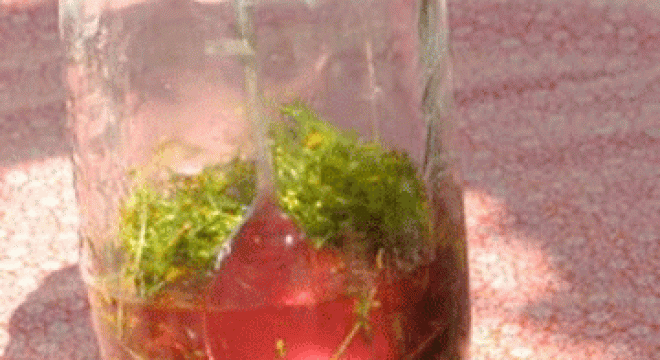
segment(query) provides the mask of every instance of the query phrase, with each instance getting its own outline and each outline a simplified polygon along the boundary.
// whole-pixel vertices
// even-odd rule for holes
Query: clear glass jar
[[[150,0],[60,0],[60,28],[67,52],[65,74],[70,91],[67,103],[78,202],[81,216],[82,270],[87,285],[96,332],[104,359],[465,359],[470,322],[463,198],[453,133],[451,71],[445,0]]]

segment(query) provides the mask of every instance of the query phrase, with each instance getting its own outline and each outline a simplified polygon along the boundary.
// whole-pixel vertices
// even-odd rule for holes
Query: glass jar
[[[104,359],[465,359],[470,322],[463,197],[453,132],[451,70],[445,0],[301,0],[60,0],[60,29],[66,48],[67,112],[72,140],[76,190],[81,219],[81,268],[88,290],[95,329]]]

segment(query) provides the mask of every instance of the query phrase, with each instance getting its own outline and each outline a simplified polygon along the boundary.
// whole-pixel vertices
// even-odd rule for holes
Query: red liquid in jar
[[[374,274],[373,280],[366,289],[373,289],[373,299],[366,299],[367,292],[350,292],[349,272],[345,254],[329,249],[315,250],[290,220],[282,216],[275,206],[258,212],[240,231],[234,246],[207,288],[191,298],[190,294],[165,293],[169,299],[146,305],[125,303],[122,309],[125,325],[121,337],[117,336],[117,327],[113,327],[119,305],[116,301],[105,311],[101,308],[95,321],[101,332],[102,346],[111,359],[138,359],[134,354],[151,359],[211,359],[220,360],[301,359],[312,360],[347,359],[360,360],[435,359],[453,339],[445,330],[454,319],[450,311],[457,305],[452,303],[451,274],[453,267],[450,250],[433,262],[407,273],[395,272],[384,269],[371,269]],[[366,304],[370,306],[365,319],[356,308]],[[109,323],[99,319],[105,314],[116,314]],[[188,297],[187,302],[178,301],[177,296]]]
[[[405,342],[409,329],[406,323],[413,305],[419,305],[425,288],[428,284],[428,271],[417,271],[410,280],[388,285],[383,271],[374,271],[373,283],[361,293],[346,296],[348,288],[346,266],[340,254],[326,249],[318,251],[313,249],[298,228],[272,204],[268,204],[256,212],[238,233],[231,253],[224,261],[217,276],[209,287],[205,320],[206,343],[209,354],[216,359],[333,359],[398,359],[405,349]],[[366,313],[358,310],[360,306],[366,307]]]

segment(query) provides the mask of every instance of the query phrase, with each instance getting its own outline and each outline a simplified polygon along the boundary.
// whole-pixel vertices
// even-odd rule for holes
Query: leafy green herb
[[[405,154],[385,150],[377,143],[360,141],[356,135],[343,132],[318,118],[315,113],[299,102],[282,107],[281,112],[285,119],[269,130],[280,206],[298,223],[317,248],[331,246],[380,258],[382,267],[382,251],[399,256],[409,256],[429,234],[429,218],[424,185],[419,179],[413,163]],[[226,166],[209,168],[194,176],[173,175],[163,188],[144,185],[137,189],[124,205],[120,233],[124,252],[129,257],[123,276],[134,284],[138,296],[151,297],[166,285],[183,279],[198,278],[213,267],[216,249],[229,237],[233,229],[241,223],[247,207],[255,195],[256,170],[253,163],[237,159]]]
[[[125,270],[125,276],[133,279],[139,295],[145,297],[152,295],[167,283],[175,281],[199,269],[210,269],[215,259],[214,249],[225,240],[240,222],[255,192],[255,167],[249,163],[236,160],[224,168],[207,168],[195,177],[173,176],[168,188],[157,191],[152,188],[145,186],[137,190],[125,204],[123,211],[123,220],[120,235],[125,250],[131,260]]]
[[[345,243],[349,239],[368,243],[365,249],[374,255],[381,248],[407,253],[418,246],[421,240],[428,236],[428,210],[426,202],[424,185],[418,178],[415,167],[407,155],[392,151],[386,151],[377,143],[361,142],[355,135],[345,134],[328,123],[322,121],[303,104],[297,103],[282,108],[282,113],[294,122],[290,127],[277,126],[272,132],[274,161],[281,206],[299,222],[318,248],[328,244],[339,247],[349,245]]]

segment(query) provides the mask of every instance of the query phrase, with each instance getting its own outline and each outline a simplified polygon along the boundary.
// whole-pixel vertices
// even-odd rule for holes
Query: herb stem
[[[373,305],[373,300],[377,290],[374,286],[370,291],[367,298],[364,303],[364,310],[359,307],[357,316],[358,318],[355,322],[350,332],[344,339],[330,359],[331,360],[336,360],[340,359],[340,358],[350,345],[354,338],[362,328],[367,328],[369,319],[368,318],[368,314],[370,309]]]
[[[140,231],[138,245],[136,251],[134,268],[137,273],[141,262],[143,249],[146,244],[145,236],[146,232],[147,214],[147,206],[146,202],[142,202],[142,208],[140,214]]]
[[[415,359],[420,355],[422,351],[426,349],[431,343],[434,340],[439,336],[446,330],[447,326],[447,322],[440,323],[436,322],[433,324],[435,328],[433,332],[419,344],[415,350],[404,358],[404,360],[411,360]]]
[[[358,321],[353,325],[350,333],[346,336],[336,351],[329,360],[338,360],[343,354],[345,352],[355,336],[356,336],[358,332],[363,326],[362,322]]]

